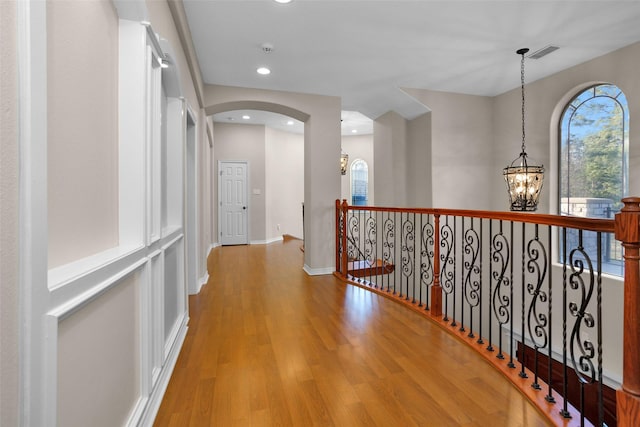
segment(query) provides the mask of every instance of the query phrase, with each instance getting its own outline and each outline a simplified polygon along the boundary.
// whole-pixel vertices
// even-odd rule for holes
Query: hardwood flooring
[[[209,281],[198,295],[190,297],[190,325],[186,340],[156,419],[155,426],[545,426],[547,422],[525,398],[479,356],[425,318],[390,300],[357,287],[344,284],[332,276],[307,276],[302,269],[303,259],[299,241],[263,245],[218,247],[212,251],[208,260]]]

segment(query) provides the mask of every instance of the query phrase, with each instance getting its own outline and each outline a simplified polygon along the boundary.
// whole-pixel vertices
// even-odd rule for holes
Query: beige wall
[[[375,192],[375,201],[377,206],[407,206],[406,167],[407,145],[407,122],[403,117],[394,112],[389,112],[374,120],[374,158],[376,167],[374,169],[374,179],[376,183]]]
[[[89,2],[49,1],[47,9],[48,89],[48,138],[47,143],[49,255],[49,267],[54,267],[118,246],[118,17],[111,1]]]
[[[264,243],[279,238],[284,234],[303,238],[301,204],[304,198],[304,139],[302,135],[285,132],[257,125],[214,123],[214,148],[216,161],[225,161],[244,160],[248,161],[250,174],[248,186],[250,203],[250,241],[254,243]],[[217,173],[213,175],[214,191],[214,199],[217,200]],[[254,194],[254,190],[258,190],[261,194]]]
[[[491,149],[493,141],[493,98],[415,89],[404,89],[411,95],[428,107],[431,111],[431,134],[432,200],[433,206],[440,208],[487,209],[491,208],[491,194],[496,185],[501,183],[501,169],[497,172],[490,167],[493,163]]]
[[[311,274],[329,274],[334,268],[335,234],[335,200],[340,197],[340,177],[338,160],[340,155],[340,126],[341,104],[339,97],[313,95],[255,89],[206,85],[204,89],[205,109],[208,115],[235,109],[257,109],[271,111],[291,116],[305,123],[304,155],[305,209],[305,256],[305,270]]]
[[[19,322],[18,249],[18,176],[17,83],[16,14],[16,1],[0,1],[0,187],[0,363],[0,426],[17,426],[19,422],[18,380],[19,366],[18,339]]]
[[[248,191],[247,197],[249,204],[249,241],[262,241],[266,240],[265,219],[266,196],[265,181],[265,127],[261,125],[249,125],[216,123],[214,127],[214,134],[216,161],[248,161],[249,168]],[[218,181],[216,172],[214,182],[214,196],[217,201],[217,195]],[[253,194],[254,190],[258,190],[260,194]]]
[[[350,172],[352,163],[358,159],[362,159],[367,163],[368,169],[368,205],[375,205],[374,156],[374,151],[373,134],[368,135],[342,136],[342,151],[349,155],[349,161],[346,175],[341,175],[341,199],[346,199],[349,204],[351,204],[351,177]]]
[[[132,274],[117,284],[98,299],[90,302],[60,322],[58,328],[58,373],[57,426],[102,426],[106,427],[124,425],[127,421],[139,395],[139,344],[140,337],[139,310],[139,291],[141,278],[139,274]]]
[[[433,190],[432,186],[433,178],[432,174],[433,164],[432,166],[431,141],[432,132],[431,125],[431,113],[427,113],[407,122],[407,205],[413,207],[433,207],[432,198],[432,194]]]
[[[277,130],[267,127],[265,136],[266,148],[265,158],[266,165],[266,239],[269,241],[287,234],[299,238],[303,237],[302,204],[304,197],[304,135]]]

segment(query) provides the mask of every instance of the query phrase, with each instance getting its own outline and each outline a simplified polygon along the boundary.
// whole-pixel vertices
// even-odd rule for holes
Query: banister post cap
[[[615,214],[615,237],[623,243],[632,244],[636,244],[640,243],[640,197],[629,197],[622,199],[624,206],[619,213]]]

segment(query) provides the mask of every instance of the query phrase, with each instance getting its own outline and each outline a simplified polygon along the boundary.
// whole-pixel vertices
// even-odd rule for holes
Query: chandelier
[[[506,182],[510,200],[510,211],[534,211],[537,209],[539,196],[543,185],[544,169],[542,165],[535,165],[535,162],[528,160],[525,145],[525,110],[524,69],[525,55],[530,49],[525,48],[519,49],[516,53],[521,55],[521,94],[522,104],[521,108],[522,116],[522,135],[521,154],[508,167],[503,168],[503,175]]]

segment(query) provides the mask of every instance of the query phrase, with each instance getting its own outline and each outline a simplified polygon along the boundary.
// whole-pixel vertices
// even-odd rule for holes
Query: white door
[[[230,162],[220,161],[219,166],[219,218],[220,244],[225,245],[249,244],[247,227],[248,221],[247,188],[247,162]]]

